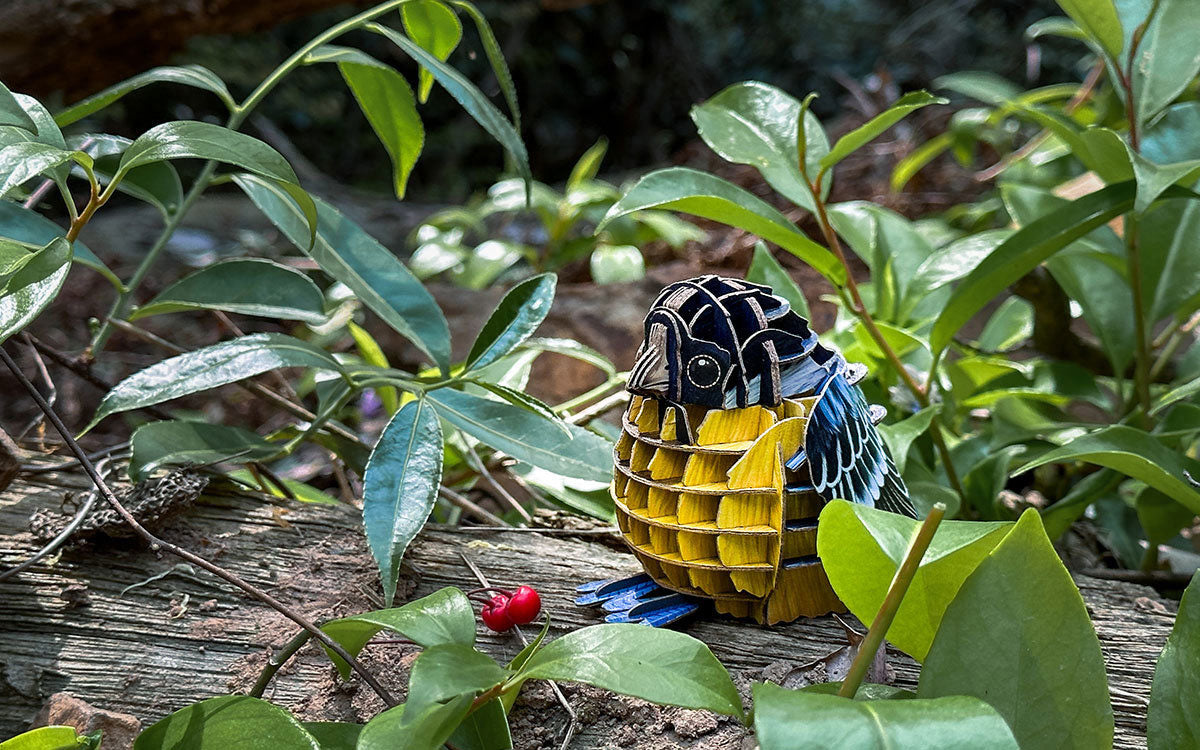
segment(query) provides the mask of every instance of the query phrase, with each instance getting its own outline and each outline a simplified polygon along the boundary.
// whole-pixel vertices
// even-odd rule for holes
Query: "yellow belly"
[[[807,469],[792,477],[782,462],[801,447],[813,399],[788,400],[772,409],[757,406],[740,409],[712,410],[688,406],[689,421],[695,429],[694,445],[677,442],[673,412],[659,425],[658,402],[634,395],[624,416],[621,436],[615,448],[615,474],[611,489],[622,535],[649,575],[665,588],[714,600],[717,611],[773,624],[845,609],[831,588],[816,553],[816,518],[824,501],[812,491],[788,492],[788,484],[807,483]]]

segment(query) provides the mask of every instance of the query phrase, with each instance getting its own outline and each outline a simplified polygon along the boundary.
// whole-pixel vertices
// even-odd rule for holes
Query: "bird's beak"
[[[630,372],[627,388],[631,392],[646,396],[663,397],[668,396],[669,386],[669,376],[667,364],[665,327],[660,324],[652,325],[651,334],[643,344],[639,351],[638,358]],[[656,329],[662,329],[661,334],[656,336]]]

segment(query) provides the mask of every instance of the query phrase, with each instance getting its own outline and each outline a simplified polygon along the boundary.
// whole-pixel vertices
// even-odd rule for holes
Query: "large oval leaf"
[[[308,232],[301,209],[278,185],[251,175],[235,175],[234,180],[285,236],[310,257],[327,273],[350,288],[364,305],[426,354],[446,375],[450,371],[450,340],[448,324],[437,303],[416,277],[386,248],[331,205],[318,199],[316,203],[319,220],[316,239],[309,245]]]
[[[748,81],[729,86],[702,104],[692,107],[691,116],[702,139],[725,160],[754,166],[774,189],[794,203],[811,211],[816,211],[811,188],[798,168],[798,121],[802,103],[780,89],[758,81]],[[822,158],[829,152],[828,140],[819,120],[809,111],[805,111],[805,161],[808,174],[815,178]],[[829,184],[823,186],[823,199],[828,193]]]
[[[109,415],[155,404],[242,380],[272,370],[285,367],[308,367],[338,371],[342,368],[330,354],[299,339],[277,333],[256,333],[216,344],[167,359],[131,375],[116,385],[102,400],[93,419],[85,430],[89,430]]]
[[[569,477],[607,482],[612,477],[612,445],[605,439],[585,429],[569,424],[566,432],[548,420],[524,408],[448,388],[430,391],[427,396],[442,417],[459,429],[487,445],[519,460]]]
[[[852,613],[865,623],[873,620],[884,600],[891,582],[904,559],[909,544],[922,522],[896,514],[841,500],[833,500],[821,511],[818,530],[818,553],[835,591]],[[887,634],[888,640],[918,660],[924,659],[937,632],[943,615],[965,580],[1009,531],[1011,524],[995,522],[943,521],[926,552]]]
[[[832,282],[839,285],[845,281],[845,271],[832,253],[803,234],[779,211],[747,191],[714,175],[683,167],[674,167],[653,172],[640,179],[629,192],[611,207],[600,224],[599,229],[618,217],[649,208],[673,209],[743,229],[779,245],[806,262]]]
[[[1049,541],[1037,512],[1031,508],[968,578],[948,608],[923,666],[919,686],[920,697],[974,696],[988,703],[1002,714],[1023,750],[1112,747],[1114,724],[1100,644],[1081,595]]]
[[[405,36],[394,30],[377,24],[367,24],[367,29],[385,36],[398,46],[430,73],[437,82],[490,134],[511,154],[522,177],[527,183],[532,180],[528,163],[528,155],[524,144],[512,123],[468,80],[460,73]]]
[[[248,135],[211,123],[184,120],[163,123],[147,131],[133,142],[125,151],[113,179],[120,179],[131,169],[158,161],[185,158],[213,160],[238,166],[259,175],[290,184],[299,184],[295,173],[282,155],[265,143]]]
[[[510,676],[510,672],[489,656],[468,645],[454,644],[444,644],[426,648],[418,657],[413,665],[410,677],[407,706],[409,710],[424,710],[426,706],[447,701],[465,695],[475,696],[502,683]]]
[[[237,106],[223,81],[213,72],[199,65],[157,67],[132,77],[81,101],[67,108],[54,117],[59,126],[64,127],[106,107],[131,92],[156,82],[175,83],[210,91],[218,96],[228,109],[232,111]]]
[[[1194,575],[1181,600],[1175,624],[1158,662],[1153,679],[1147,723],[1148,745],[1151,750],[1163,750],[1200,746],[1200,647],[1200,571]]]
[[[401,560],[407,547],[424,525],[436,502],[442,467],[443,448],[440,424],[437,415],[423,397],[408,403],[395,414],[383,431],[366,466],[363,490],[363,519],[369,546],[379,567],[386,603],[390,605],[395,593]]]
[[[1184,474],[1189,471],[1193,477],[1200,477],[1200,463],[1168,449],[1153,436],[1140,430],[1122,425],[1114,425],[1074,439],[1065,445],[1050,451],[1014,470],[1011,474],[1016,475],[1046,464],[1084,461],[1101,465],[1142,481],[1167,495],[1200,515],[1200,492],[1184,478]]]
[[[527,339],[544,320],[549,311],[553,301],[557,279],[555,275],[547,273],[529,279],[512,288],[503,298],[483,327],[475,340],[464,364],[464,369],[475,369],[485,367],[509,353]]]
[[[829,748],[853,748],[857,750],[956,750],[963,747],[978,750],[1017,750],[1018,746],[1003,718],[988,704],[974,698],[959,696],[931,699],[877,700],[854,700],[837,696],[786,689],[770,683],[754,685],[754,719],[755,733],[761,750],[825,750]]]
[[[267,259],[242,258],[228,260],[210,265],[185,277],[164,290],[130,316],[131,320],[183,310],[219,310],[246,315],[302,321],[313,324],[325,322],[324,298],[319,288],[304,273]]]
[[[445,644],[473,645],[475,638],[475,616],[470,602],[462,591],[453,587],[446,587],[434,593],[396,608],[369,612],[331,621],[321,626],[322,630],[339,643],[352,656],[357,655],[368,641],[383,629],[393,631],[423,647]],[[343,678],[350,676],[350,666],[327,648],[327,653],[337,666]]]
[[[688,635],[674,631],[627,624],[605,624],[587,627],[569,633],[545,645],[529,659],[521,673],[522,679],[542,679],[579,682],[657,703],[712,711],[716,713],[743,718],[741,699],[728,673],[705,644]]]
[[[38,128],[7,87],[0,83],[0,126],[12,126],[21,128],[35,134]]]
[[[260,699],[239,695],[217,697],[202,701],[175,712],[144,730],[134,743],[134,750],[229,750],[322,750],[315,738],[306,731],[298,720],[285,710]]]
[[[208,464],[229,459],[244,463],[268,458],[278,453],[281,446],[273,444],[251,431],[236,427],[200,422],[167,420],[148,423],[139,427],[132,435],[129,474],[134,483],[140,481],[157,468],[168,465],[181,465]]]
[[[457,46],[462,37],[463,32],[462,25],[453,11],[444,4],[435,0],[413,0],[401,6],[400,10],[404,28],[412,40],[440,60],[445,61]],[[427,101],[433,82],[433,77],[429,70],[421,68],[419,74],[419,100],[423,103]]]
[[[1142,35],[1135,60],[1130,60],[1136,114],[1139,121],[1144,122],[1173,102],[1176,98],[1200,72],[1200,58],[1195,49],[1195,40],[1200,37],[1200,16],[1194,3],[1189,0],[1160,0],[1153,5],[1156,11]]]
[[[1059,210],[1031,222],[1009,237],[971,271],[955,290],[933,327],[930,339],[931,347],[936,354],[944,350],[961,327],[965,324],[994,297],[1055,253],[1113,218],[1129,210],[1133,204],[1135,187],[1131,181],[1106,187],[1076,200]]]
[[[0,277],[0,344],[19,331],[30,322],[55,298],[68,273],[72,254],[70,243],[61,237],[49,242],[45,247],[7,267]]]
[[[34,141],[22,141],[0,148],[0,198],[27,181],[43,173],[50,173],[72,161],[91,166],[92,159],[82,152],[66,150],[62,148]]]

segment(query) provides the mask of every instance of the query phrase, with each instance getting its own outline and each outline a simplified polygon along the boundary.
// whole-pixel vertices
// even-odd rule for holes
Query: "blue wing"
[[[604,621],[611,623],[638,623],[659,627],[673,623],[700,610],[700,600],[662,588],[647,574],[643,573],[624,579],[595,581],[579,586],[576,593],[582,594],[576,600],[576,606],[599,606],[608,613]]]
[[[845,375],[840,372],[830,377],[807,426],[804,449],[788,460],[788,467],[795,470],[807,458],[812,484],[818,494],[826,500],[838,498],[915,517],[915,510],[893,460],[872,422],[868,406],[860,389],[847,381]]]

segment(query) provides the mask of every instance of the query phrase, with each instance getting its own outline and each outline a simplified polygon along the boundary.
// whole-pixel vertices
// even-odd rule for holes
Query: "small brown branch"
[[[444,485],[439,485],[439,494],[454,505],[479,519],[496,526],[505,528],[509,526],[504,520],[473,502],[461,494]]]
[[[347,662],[389,707],[399,704],[388,691],[336,641],[322,631],[306,617],[267,593],[250,584],[231,572],[179,546],[161,539],[145,528],[140,523],[117,498],[57,414],[27,378],[4,348],[0,346],[0,358],[54,426],[104,499],[131,528],[150,545],[152,550],[162,549],[217,576],[287,617],[313,635],[332,651]]]
[[[487,484],[495,491],[502,501],[521,516],[527,524],[533,521],[532,517],[529,513],[511,493],[498,482],[483,460],[479,456],[472,446],[467,444],[467,456],[468,462],[484,479]]]

